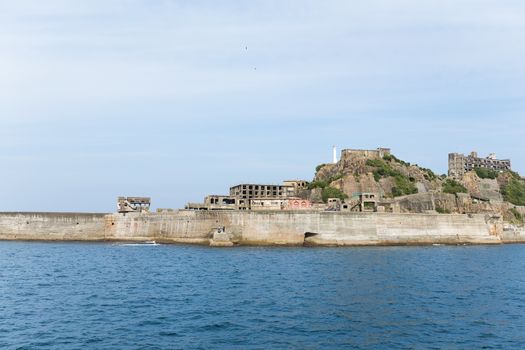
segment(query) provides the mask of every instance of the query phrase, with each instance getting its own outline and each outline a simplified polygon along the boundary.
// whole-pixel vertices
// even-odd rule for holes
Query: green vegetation
[[[374,211],[375,207],[375,203],[371,202],[364,202],[364,204],[363,205],[366,210],[370,210]]]
[[[343,174],[341,173],[337,174],[337,175],[324,180],[319,180],[311,182],[308,186],[309,189],[321,188],[325,189],[324,188],[328,187],[331,183],[340,179],[343,178]]]
[[[392,187],[392,195],[395,197],[412,194],[418,193],[418,191],[414,184],[406,177],[400,174],[398,174],[394,176],[395,187]]]
[[[468,192],[466,188],[462,185],[456,181],[452,179],[446,179],[444,183],[443,184],[443,192],[446,193],[453,194],[462,193],[466,193]]]
[[[344,176],[340,173],[336,175],[324,180],[319,180],[311,182],[308,186],[309,189],[313,189],[318,188],[322,189],[321,195],[323,202],[327,202],[329,198],[338,198],[342,200],[348,198],[348,197],[345,193],[338,189],[330,186],[331,183],[340,179]]]
[[[329,198],[338,198],[342,200],[343,200],[349,197],[345,194],[345,193],[338,189],[333,187],[328,186],[323,188],[322,193],[322,198],[323,202],[327,202]]]
[[[514,179],[519,180],[521,181],[522,179],[520,175],[518,173],[511,170],[507,170],[506,173],[510,174]]]
[[[335,176],[328,179],[329,183],[331,183],[338,180],[343,178],[343,174],[341,173],[340,173]]]
[[[393,155],[383,155],[383,160],[387,162],[393,161],[397,163],[407,167],[411,166],[411,163],[409,163],[399,159]],[[424,177],[429,181],[431,181],[437,179],[438,177],[433,171],[427,168],[421,167],[416,165],[423,173],[424,171]],[[371,160],[371,163],[378,163],[377,160]],[[367,160],[367,165],[368,165],[375,166],[371,164],[370,163],[369,165]],[[392,176],[394,175],[389,175]]]
[[[420,169],[424,172],[424,176],[426,180],[430,181],[434,180],[438,177],[431,169],[425,168],[420,167]]]
[[[499,173],[496,171],[491,169],[481,168],[475,168],[474,170],[479,178],[484,179],[495,179],[497,178]]]
[[[323,188],[327,187],[328,185],[329,184],[325,181],[321,180],[316,180],[318,181],[314,181],[308,184],[308,189]]]
[[[511,208],[510,211],[513,215],[517,222],[521,223],[522,225],[524,222],[524,216],[515,208]]]
[[[441,207],[437,207],[435,208],[436,212],[437,212],[441,214],[449,214],[452,212],[449,210]]]
[[[509,202],[515,205],[525,206],[525,186],[524,181],[513,178],[505,185],[501,187],[501,192],[505,200],[505,201]]]
[[[316,172],[319,172],[320,169],[327,165],[327,164],[324,163],[319,165],[316,167]]]
[[[392,168],[391,165],[380,159],[370,159],[366,161],[366,165],[377,168],[373,172],[374,179],[377,183],[381,178],[388,177],[394,177],[395,186],[392,189],[392,194],[394,197],[418,193],[416,186],[411,182],[415,182],[415,179],[412,180],[404,175],[398,171]],[[396,158],[393,156],[389,156],[393,159]]]
[[[391,165],[380,159],[368,159],[366,162],[367,167],[368,166],[374,167],[377,168],[373,171],[373,175],[376,182],[378,182],[380,178],[391,176],[395,176],[399,174],[401,174],[400,173],[392,168]]]
[[[385,155],[383,156],[383,160],[388,161],[395,161],[395,162],[405,166],[410,166],[411,164],[402,160],[398,159],[398,158],[391,154],[389,155]]]

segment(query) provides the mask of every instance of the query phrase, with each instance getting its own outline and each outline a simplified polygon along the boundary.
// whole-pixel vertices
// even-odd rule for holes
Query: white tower
[[[333,163],[336,164],[337,162],[336,146],[333,146]]]

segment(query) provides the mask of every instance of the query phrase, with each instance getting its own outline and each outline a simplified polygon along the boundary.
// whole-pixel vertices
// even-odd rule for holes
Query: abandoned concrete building
[[[295,196],[296,190],[295,186],[287,185],[248,184],[240,184],[230,188],[230,197],[239,199],[238,208],[240,210],[251,210],[251,200],[263,198],[268,199],[287,199]]]
[[[308,188],[309,182],[304,180],[287,180],[283,181],[283,183],[284,186],[293,186],[295,191],[303,190]]]
[[[511,170],[511,163],[509,159],[499,160],[494,153],[489,154],[488,156],[484,158],[478,157],[477,152],[472,152],[467,156],[457,153],[450,153],[448,159],[448,175],[455,178],[462,178],[465,173],[473,170],[476,168],[482,168],[499,171]]]
[[[382,200],[379,193],[366,192],[364,193],[355,193],[352,197],[348,199],[342,200],[338,198],[329,198],[327,203],[326,210],[331,211],[342,211],[365,212],[371,212],[384,211],[384,208],[380,205]]]
[[[151,201],[149,197],[118,197],[117,202],[117,210],[119,213],[136,212],[149,212],[150,208]]]
[[[376,150],[372,150],[350,149],[343,149],[341,152],[342,157],[350,154],[367,158],[382,158],[387,155],[391,155],[391,149],[389,148],[378,148]]]
[[[378,193],[360,193],[359,195],[359,199],[360,211],[365,212],[372,212],[377,211],[377,208],[380,197]]]
[[[239,205],[239,201],[237,198],[226,195],[210,195],[205,197],[203,203],[188,203],[185,208],[195,210],[237,210]]]
[[[250,199],[250,209],[253,211],[276,210],[307,210],[312,208],[312,204],[309,200],[297,198],[280,199],[276,198],[260,198],[256,199]]]
[[[252,184],[240,184],[230,188],[230,196],[247,199],[264,197],[265,198],[287,198],[293,196],[295,192],[295,187],[290,185],[274,185]]]
[[[308,181],[302,180],[287,180],[281,185],[255,184],[240,184],[230,188],[230,195],[210,195],[205,198],[203,203],[188,203],[185,209],[200,210],[303,210],[311,208],[312,206],[309,200],[298,198],[296,196],[299,191],[306,189],[308,185]]]

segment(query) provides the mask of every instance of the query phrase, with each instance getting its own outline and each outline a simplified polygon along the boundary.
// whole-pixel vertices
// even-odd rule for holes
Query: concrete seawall
[[[522,228],[504,229],[502,219],[480,214],[472,215],[420,214],[362,213],[320,212],[261,212],[239,211],[182,211],[162,213],[98,214],[56,213],[0,213],[0,240],[77,240],[96,241],[109,240],[134,241],[155,240],[161,242],[224,245],[240,244],[245,245],[381,245],[442,244],[492,244],[525,242],[525,232]]]
[[[402,214],[376,213],[304,212],[197,211],[180,211],[175,213],[129,214],[115,214],[107,216],[111,226],[107,228],[106,236],[118,239],[153,239],[161,241],[210,244],[215,242],[222,243],[269,245],[301,245],[305,243],[315,245],[382,245],[431,244],[435,243],[450,244],[470,243],[475,244],[501,244],[502,221],[485,215]]]
[[[525,227],[522,226],[520,227],[515,226],[511,225],[504,225],[504,227],[502,235],[502,240],[506,243],[525,243]]]
[[[71,240],[89,240],[96,241],[105,239],[105,218],[107,214],[99,213],[67,213],[23,212],[0,212],[0,239],[5,240],[62,240],[66,241]]]

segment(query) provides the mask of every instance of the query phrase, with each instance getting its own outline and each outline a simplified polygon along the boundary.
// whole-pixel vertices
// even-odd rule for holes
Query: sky
[[[513,169],[525,174],[525,3],[521,0],[323,0],[254,0],[250,1],[214,0],[19,0],[0,0],[0,211],[61,211],[114,212],[117,196],[151,196],[153,208],[181,208],[188,202],[201,201],[206,194],[224,194],[236,183],[278,183],[287,179],[312,179],[316,165],[330,161],[334,144],[340,149],[390,147],[397,157],[432,169],[439,174],[447,172],[447,153],[476,151],[483,156],[493,152],[500,158],[511,158]]]

